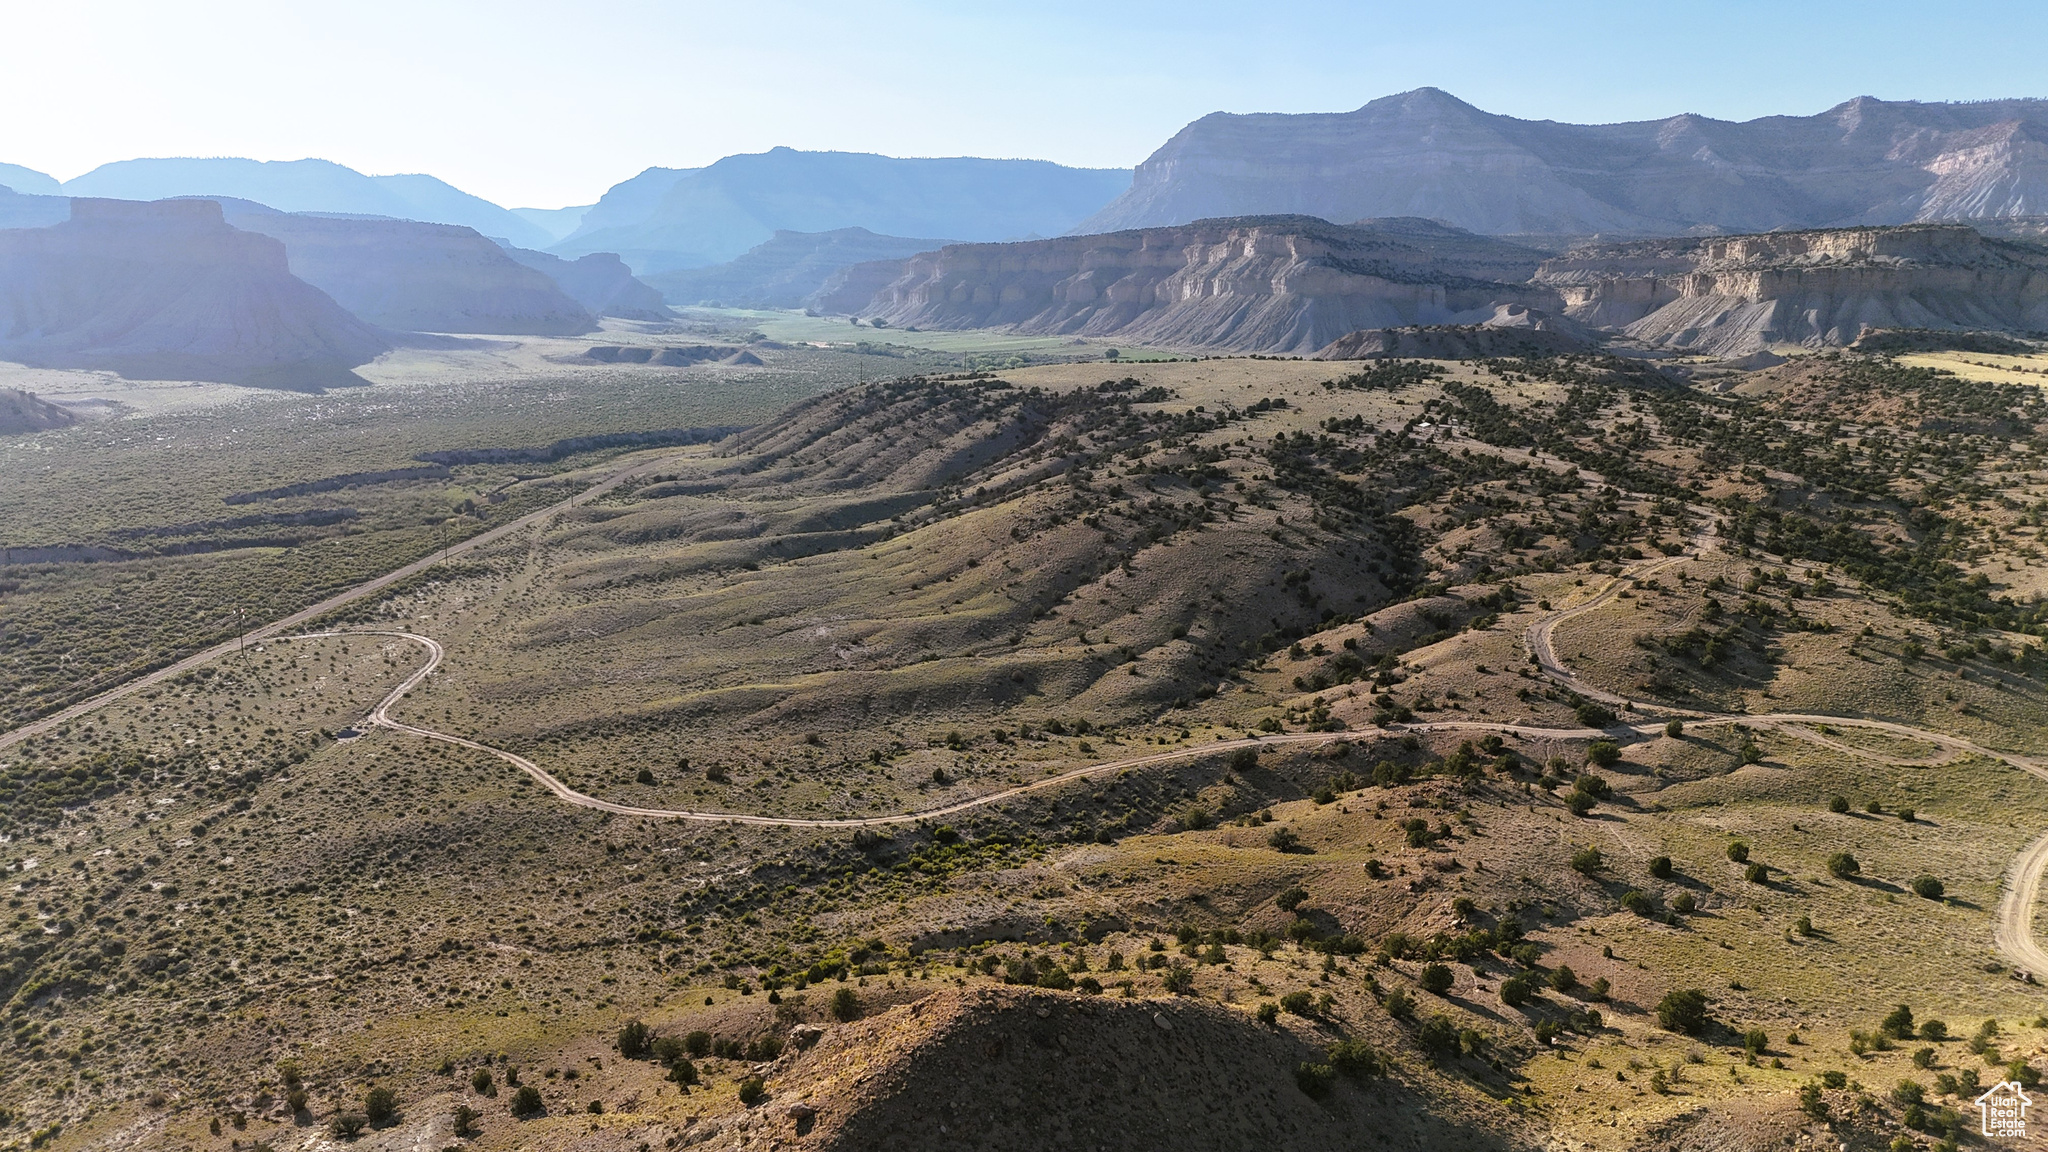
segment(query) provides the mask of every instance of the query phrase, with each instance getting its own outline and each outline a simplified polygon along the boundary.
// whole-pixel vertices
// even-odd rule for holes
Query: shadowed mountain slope
[[[352,315],[324,293],[290,274],[285,247],[274,239],[228,227],[219,205],[209,201],[134,202],[74,199],[70,220],[50,227],[0,231],[0,357],[38,366],[106,369],[134,378],[193,379],[310,390],[363,382],[350,370],[391,347],[386,335]]]

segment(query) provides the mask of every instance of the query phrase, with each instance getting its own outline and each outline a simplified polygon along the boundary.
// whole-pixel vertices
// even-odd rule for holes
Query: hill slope
[[[109,163],[64,183],[63,190],[67,195],[142,200],[200,196],[225,196],[260,203],[284,212],[316,212],[373,215],[471,227],[484,234],[532,247],[545,246],[551,239],[545,230],[505,209],[453,187],[432,176],[416,174],[372,177],[327,160],[259,161],[237,158],[146,158]]]
[[[1064,233],[1123,189],[1129,177],[1123,170],[1075,169],[1041,161],[964,158],[897,158],[858,153],[806,152],[779,147],[766,153],[729,156],[699,171],[651,170],[611,193],[587,214],[577,232],[548,250],[570,256],[599,251],[617,251],[637,273],[654,273],[716,264],[734,259],[782,229],[815,233],[857,226],[897,236],[948,236],[976,242]]]
[[[78,199],[68,221],[51,227],[0,232],[0,357],[39,366],[107,369],[136,378],[208,380],[300,389],[362,383],[350,370],[391,347],[388,338],[288,271],[285,247],[274,239],[228,227],[217,204],[207,201],[134,202]]]
[[[1484,112],[1437,89],[1425,88],[1376,100],[1350,113],[1211,115],[1189,124],[1138,167],[1130,190],[1076,228],[1085,232],[1177,224],[1209,216],[1304,213],[1338,220],[1391,215],[1424,215],[1484,233],[1669,235],[1689,231],[1730,232],[2040,214],[2048,175],[2048,100],[2009,100],[1945,105],[1857,98],[1813,117],[1776,116],[1738,123],[1685,114],[1664,120],[1605,125],[1528,121]]]
[[[14,435],[69,426],[76,422],[76,418],[69,410],[43,400],[32,393],[13,388],[0,388],[0,435]]]

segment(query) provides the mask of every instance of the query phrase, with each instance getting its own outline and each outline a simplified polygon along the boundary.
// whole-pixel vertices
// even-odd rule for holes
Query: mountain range
[[[776,231],[820,232],[855,227],[894,236],[943,236],[965,241],[992,241],[1061,234],[1073,228],[1128,185],[1128,170],[1070,168],[1044,161],[965,158],[896,158],[860,153],[810,152],[778,147],[765,153],[729,156],[701,169],[651,169],[611,190],[583,216],[579,229],[550,250],[571,256],[600,251],[617,252],[637,273],[652,274],[725,262],[772,238]]]
[[[1661,120],[1599,125],[1531,121],[1485,112],[1439,90],[1425,87],[1335,114],[1211,114],[1188,125],[1138,167],[1129,190],[1078,226],[1081,233],[1171,225],[1201,218],[1293,213],[1339,221],[1399,215],[1426,216],[1480,233],[1567,236],[1607,234],[1658,236],[2048,215],[2048,100],[2001,100],[1966,103],[1891,102],[1861,96],[1814,116],[1773,116],[1737,123],[1688,114]]]

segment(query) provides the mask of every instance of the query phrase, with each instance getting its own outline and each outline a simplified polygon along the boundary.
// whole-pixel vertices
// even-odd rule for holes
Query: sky
[[[523,0],[61,0],[0,0],[0,159],[69,179],[108,161],[144,156],[322,157],[373,174],[424,171],[509,208],[584,204],[647,166],[687,167],[780,145],[916,156],[1028,157],[1096,167],[1132,167],[1188,122],[1210,112],[1343,111],[1388,94],[1434,85],[1489,111],[1529,118],[1602,123],[1692,113],[1727,119],[1818,112],[1856,95],[1940,101],[2048,95],[2048,3],[1980,0],[1968,6],[1888,0],[1845,3],[1753,2],[1413,3],[1036,0],[1030,3],[586,0],[540,4]]]

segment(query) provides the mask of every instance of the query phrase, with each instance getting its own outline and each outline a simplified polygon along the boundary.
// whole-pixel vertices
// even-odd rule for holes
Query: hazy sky
[[[1867,0],[1857,3],[1492,3],[1248,3],[1039,0],[1029,3],[582,0],[572,3],[335,0],[0,0],[0,159],[70,178],[106,161],[140,156],[237,155],[266,159],[327,158],[374,174],[425,171],[505,205],[549,207],[593,201],[607,186],[650,165],[689,166],[777,145],[919,155],[1032,157],[1090,166],[1132,166],[1188,121],[1211,111],[1336,111],[1425,84],[1443,88],[1493,112],[1573,121],[1643,120],[1687,111],[1726,118],[1819,111],[1853,95],[1935,100],[2048,95],[2048,3]]]

